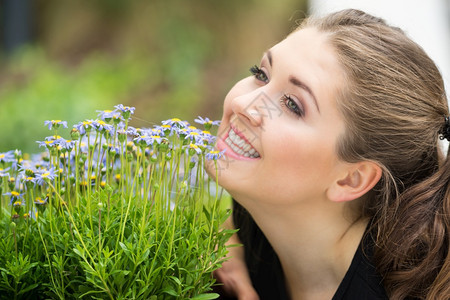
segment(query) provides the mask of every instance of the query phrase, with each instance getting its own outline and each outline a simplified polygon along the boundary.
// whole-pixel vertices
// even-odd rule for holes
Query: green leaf
[[[217,299],[220,295],[216,293],[207,293],[205,294],[201,294],[193,297],[191,300],[202,300]]]

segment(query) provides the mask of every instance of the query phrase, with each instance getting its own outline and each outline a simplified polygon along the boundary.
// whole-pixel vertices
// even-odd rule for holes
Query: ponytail
[[[450,257],[449,253],[450,237],[450,153],[436,172],[424,180],[407,189],[397,198],[396,203],[383,219],[392,220],[388,222],[378,221],[378,239],[375,251],[375,262],[380,273],[384,278],[386,290],[392,299],[403,299],[411,297],[419,299],[450,299]]]

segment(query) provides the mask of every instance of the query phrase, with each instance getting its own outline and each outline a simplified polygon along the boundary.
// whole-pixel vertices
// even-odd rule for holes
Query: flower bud
[[[78,129],[74,128],[72,129],[70,134],[72,139],[74,140],[78,140],[80,137],[80,133]]]
[[[133,160],[133,154],[129,152],[127,152],[127,157],[126,157],[128,162],[134,161]]]
[[[118,131],[118,140],[122,143],[126,140],[127,136],[127,134],[123,131]]]
[[[127,143],[126,147],[128,151],[132,151],[134,146],[134,143],[130,141],[130,142]]]

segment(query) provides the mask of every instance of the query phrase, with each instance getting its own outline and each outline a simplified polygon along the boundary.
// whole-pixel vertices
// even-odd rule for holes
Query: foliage
[[[204,167],[210,163],[213,170],[217,159],[223,154],[211,149],[215,139],[207,130],[218,122],[202,118],[195,119],[206,127],[203,131],[178,119],[165,120],[162,125],[145,129],[133,128],[127,124],[134,111],[132,107],[117,105],[113,111],[100,111],[98,120],[87,120],[74,125],[70,141],[58,135],[67,125],[66,121],[54,120],[44,122],[53,133],[38,144],[47,151],[28,159],[19,150],[0,153],[0,299],[9,299],[215,299],[218,295],[211,292],[214,281],[211,273],[223,263],[226,252],[225,242],[234,231],[221,229],[220,225],[230,214],[224,205],[223,194],[217,183],[205,174]]]

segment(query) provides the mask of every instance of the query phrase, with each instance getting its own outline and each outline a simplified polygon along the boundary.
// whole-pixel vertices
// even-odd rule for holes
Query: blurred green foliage
[[[34,41],[11,55],[0,53],[0,152],[16,148],[28,152],[38,152],[36,141],[50,134],[44,126],[44,120],[58,119],[67,120],[70,126],[82,119],[96,119],[95,110],[110,109],[118,103],[136,107],[140,114],[134,117],[132,126],[145,127],[171,117],[190,119],[198,115],[219,119],[221,114],[222,101],[228,90],[240,77],[247,76],[250,65],[258,64],[263,51],[283,38],[295,25],[295,21],[304,17],[306,9],[306,0],[251,0],[247,1],[231,0],[227,1],[213,0],[129,0],[37,0],[33,2]]]

